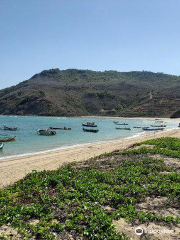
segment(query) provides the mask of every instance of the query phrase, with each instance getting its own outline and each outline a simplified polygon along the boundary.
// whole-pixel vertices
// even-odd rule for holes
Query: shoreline
[[[176,121],[180,122],[180,118],[160,117],[122,117],[118,116],[120,117],[116,116],[79,116],[82,118],[96,118],[94,119],[98,118],[96,119],[101,118],[116,119],[139,119],[146,120],[150,120],[154,121],[156,119],[164,121],[173,121],[177,122]]]
[[[135,134],[135,135],[119,139],[119,138],[112,139],[106,140],[95,141],[91,142],[83,143],[79,143],[71,145],[67,145],[59,147],[46,150],[39,151],[35,152],[24,153],[16,155],[12,155],[3,157],[0,157],[0,164],[3,161],[11,161],[22,158],[27,157],[35,156],[48,153],[51,153],[63,150],[72,149],[87,146],[94,144],[96,144],[96,145],[108,142],[110,143],[111,142],[122,140],[134,138],[136,138],[140,136],[149,133],[143,132],[142,132]],[[169,128],[168,130],[170,130]]]
[[[0,116],[7,117],[37,117],[54,118],[63,118],[61,119],[72,118],[100,118],[117,119],[135,119],[152,120],[158,119],[160,120],[164,120],[168,121],[166,120],[173,121],[179,121],[180,123],[180,118],[161,117],[131,117],[114,116],[103,116],[99,115],[79,116],[47,116],[31,115],[0,115]]]
[[[131,146],[132,144],[144,141],[149,139],[163,137],[180,137],[180,129],[168,129],[161,132],[151,133],[147,133],[136,136],[128,137],[124,139],[105,141],[101,142],[89,143],[85,145],[71,147],[63,149],[27,156],[23,156],[15,158],[7,159],[3,161],[0,161],[0,176],[1,174],[0,183],[0,188],[4,187],[17,181],[21,179],[34,170],[40,171],[47,170],[55,170],[64,165],[68,163],[87,160],[93,157],[95,157],[107,152],[111,152],[117,150],[123,150]]]

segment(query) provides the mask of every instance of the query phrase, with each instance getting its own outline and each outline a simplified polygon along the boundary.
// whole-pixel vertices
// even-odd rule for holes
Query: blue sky
[[[56,68],[64,69],[71,68],[99,70],[116,70],[120,71],[147,70],[180,75],[180,0],[71,0],[0,0],[0,88],[11,86],[29,78],[36,73],[45,69]]]

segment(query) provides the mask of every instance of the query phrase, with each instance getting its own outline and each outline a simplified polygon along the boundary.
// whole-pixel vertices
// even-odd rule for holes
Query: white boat
[[[82,126],[89,127],[96,127],[98,126],[94,123],[96,122],[85,122],[87,123],[82,123]]]
[[[155,123],[159,124],[163,124],[165,122],[162,120],[155,120]]]
[[[0,143],[0,150],[2,150],[4,145],[3,143]]]

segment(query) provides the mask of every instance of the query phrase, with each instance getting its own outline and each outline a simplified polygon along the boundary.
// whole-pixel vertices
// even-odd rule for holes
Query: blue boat
[[[19,128],[16,127],[10,127],[4,126],[1,130],[15,131]]]

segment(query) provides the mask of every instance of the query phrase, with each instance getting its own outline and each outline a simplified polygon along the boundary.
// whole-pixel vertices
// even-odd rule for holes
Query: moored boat
[[[71,130],[71,128],[69,127],[65,127],[60,130]]]
[[[2,128],[0,129],[2,130],[15,131],[19,128],[15,127],[9,127],[5,126]]]
[[[71,130],[71,128],[69,127],[62,127],[64,128],[60,127],[49,127],[49,129],[56,130]]]
[[[113,123],[117,124],[118,123],[120,122],[118,121],[113,121]]]
[[[131,130],[131,128],[127,128],[127,127],[124,128],[116,127],[117,130]]]
[[[10,137],[0,138],[0,142],[8,142],[15,141],[17,138],[17,136],[13,136],[15,137],[8,138]]]
[[[116,123],[116,125],[128,125],[128,123]]]
[[[45,130],[39,129],[37,132],[37,134],[47,136],[51,136],[56,135],[56,131]]]
[[[137,126],[133,126],[133,128],[141,128],[143,127]]]
[[[156,117],[155,122],[162,123],[166,122],[162,119],[158,118],[157,118]]]
[[[151,125],[151,127],[159,127],[157,128],[162,127],[166,127],[166,125],[164,124],[160,124],[162,125]]]
[[[142,128],[142,130],[147,131],[161,131],[165,129],[163,127],[159,128],[153,128],[146,127]]]
[[[87,123],[82,123],[82,126],[89,127],[96,127],[98,126],[94,123],[96,122],[85,122]]]
[[[2,150],[4,146],[4,144],[2,143],[0,143],[0,150]]]
[[[89,132],[96,133],[100,130],[96,129],[89,129],[83,128],[84,133],[85,132]]]

